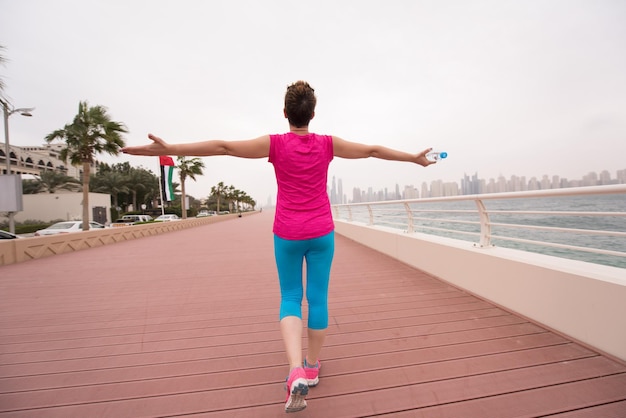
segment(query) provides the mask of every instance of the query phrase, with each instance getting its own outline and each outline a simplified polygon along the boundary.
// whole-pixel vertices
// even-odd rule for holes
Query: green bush
[[[15,222],[15,233],[19,235],[24,234],[28,234],[36,232],[38,230],[46,228],[51,225],[58,222],[63,221],[62,219],[54,220],[50,222],[46,222],[39,220],[28,219],[23,222]],[[9,230],[9,226],[8,221],[4,223],[0,224],[0,229],[4,230],[8,232]]]
[[[113,207],[111,207],[110,212],[111,217],[111,221],[113,222],[118,219],[120,218],[120,213]]]
[[[15,228],[15,233],[19,235],[33,233],[41,229],[44,229],[53,224],[49,223],[41,223],[39,224],[28,224],[16,225]]]

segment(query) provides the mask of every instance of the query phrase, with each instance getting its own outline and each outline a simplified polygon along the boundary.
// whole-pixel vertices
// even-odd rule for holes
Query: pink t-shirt
[[[270,144],[269,161],[273,164],[278,185],[277,204],[275,215],[273,231],[278,237],[289,240],[302,240],[320,237],[329,233],[334,230],[334,225],[327,190],[327,175],[328,167],[333,158],[333,145],[331,136],[310,133],[306,135],[298,135],[290,132],[285,134],[270,135]]]

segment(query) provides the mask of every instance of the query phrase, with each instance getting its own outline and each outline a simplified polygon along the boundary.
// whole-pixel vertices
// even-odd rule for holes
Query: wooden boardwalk
[[[118,418],[131,417],[283,417],[284,388],[287,367],[278,325],[279,292],[274,265],[271,229],[272,213],[265,213],[103,247],[0,267],[0,417]],[[626,417],[626,366],[401,263],[338,235],[330,292],[330,325],[319,386],[310,389],[307,409],[292,416],[329,418],[382,416],[473,418],[541,417],[578,418]]]

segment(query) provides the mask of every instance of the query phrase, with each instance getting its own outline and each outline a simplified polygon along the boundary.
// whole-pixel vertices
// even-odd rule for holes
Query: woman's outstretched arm
[[[378,145],[369,145],[347,141],[333,135],[333,147],[334,155],[341,158],[354,159],[367,158],[371,157],[388,160],[410,162],[425,166],[436,163],[426,158],[426,154],[432,150],[432,148],[428,148],[416,154],[412,154]]]
[[[244,158],[263,158],[269,156],[270,140],[269,135],[262,136],[254,139],[237,141],[214,140],[177,144],[169,144],[159,137],[149,133],[148,138],[153,142],[147,145],[126,147],[122,148],[122,152],[127,154],[136,155],[154,156],[163,155],[190,156],[206,156],[227,155]]]

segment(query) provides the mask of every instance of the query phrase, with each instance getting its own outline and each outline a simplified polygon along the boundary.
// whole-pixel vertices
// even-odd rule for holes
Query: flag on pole
[[[174,168],[175,164],[172,158],[168,156],[159,156],[160,162],[161,179],[161,184],[162,196],[163,200],[169,202],[174,200],[174,190],[172,182]]]

